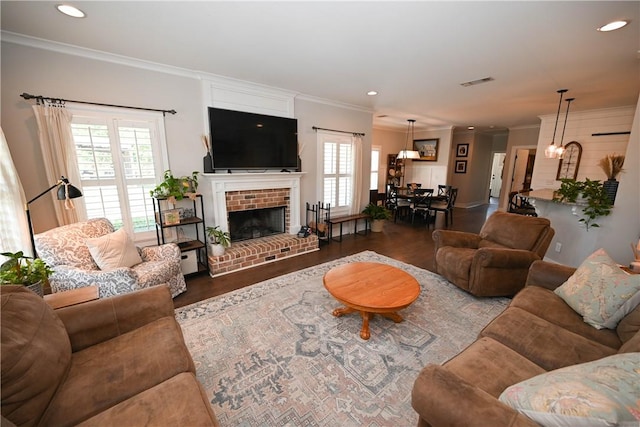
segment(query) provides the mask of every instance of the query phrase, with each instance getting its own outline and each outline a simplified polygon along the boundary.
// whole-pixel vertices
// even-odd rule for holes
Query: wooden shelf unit
[[[208,249],[206,242],[206,226],[204,218],[204,207],[202,195],[197,194],[193,200],[185,198],[177,203],[188,203],[192,201],[194,217],[181,218],[179,222],[167,224],[163,222],[164,214],[173,209],[162,209],[163,202],[168,205],[167,198],[153,198],[153,202],[155,217],[156,233],[158,245],[168,243],[177,243],[183,255],[183,260],[189,260],[189,252],[193,252],[196,258],[196,271],[182,272],[186,275],[198,274],[209,272]],[[196,238],[190,238],[187,240],[179,241],[177,229],[180,227],[192,227]],[[176,228],[176,241],[171,242],[167,240],[165,231],[171,228]]]

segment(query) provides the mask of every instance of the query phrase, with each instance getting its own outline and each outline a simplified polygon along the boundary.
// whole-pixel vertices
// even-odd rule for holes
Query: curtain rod
[[[365,133],[352,132],[339,130],[330,129],[313,126],[312,129],[315,131],[321,130],[330,131],[334,132],[351,134],[354,136],[365,136]]]
[[[53,98],[40,95],[33,95],[26,93],[22,93],[20,96],[26,100],[32,99],[36,99],[40,102],[46,101],[56,103],[61,103],[68,102],[102,106],[124,108],[140,110],[149,111],[162,112],[164,116],[167,113],[174,114],[178,113],[174,110],[167,110],[155,109],[140,107],[127,106],[111,104],[99,103],[83,101],[71,100],[59,98]]]
[[[626,135],[632,133],[629,131],[624,131],[620,132],[613,132],[597,133],[593,133],[592,136],[602,136],[621,135]]]

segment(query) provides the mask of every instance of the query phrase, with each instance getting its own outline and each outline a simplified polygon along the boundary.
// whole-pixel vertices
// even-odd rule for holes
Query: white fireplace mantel
[[[206,173],[202,175],[204,179],[210,182],[212,191],[214,224],[219,226],[224,231],[228,231],[228,215],[226,203],[226,192],[233,191],[238,191],[272,189],[279,189],[286,188],[290,189],[290,198],[289,202],[290,214],[289,234],[297,234],[300,228],[300,181],[305,172],[263,172],[245,173]]]

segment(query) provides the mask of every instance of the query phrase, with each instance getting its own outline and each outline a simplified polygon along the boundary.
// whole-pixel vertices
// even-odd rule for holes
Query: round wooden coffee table
[[[420,291],[420,286],[414,277],[400,269],[385,264],[365,262],[358,262],[335,267],[325,274],[323,281],[325,287],[332,296],[346,307],[334,309],[332,314],[337,317],[354,312],[360,312],[363,321],[360,333],[361,338],[367,341],[370,337],[369,321],[375,314],[379,314],[398,323],[404,320],[397,312],[405,308],[418,298]]]

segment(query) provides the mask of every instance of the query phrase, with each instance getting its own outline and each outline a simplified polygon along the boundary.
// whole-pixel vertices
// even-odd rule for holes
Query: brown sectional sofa
[[[508,308],[481,331],[477,340],[459,354],[442,365],[429,365],[422,370],[415,382],[412,393],[412,405],[419,415],[418,427],[461,426],[473,427],[498,426],[539,426],[534,422],[497,399],[507,387],[540,374],[559,368],[599,359],[619,353],[640,352],[640,306],[623,318],[615,330],[604,329],[598,330],[585,323],[580,315],[571,309],[553,290],[573,274],[574,268],[536,260],[531,266],[525,288],[514,297]]]
[[[134,425],[139,426],[218,426],[217,421],[203,389],[195,377],[195,367],[174,314],[174,308],[168,286],[157,286],[132,293],[53,310],[39,297],[22,286],[1,286],[1,370],[2,426]]]

